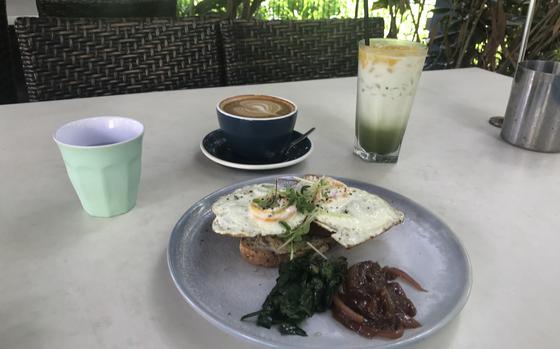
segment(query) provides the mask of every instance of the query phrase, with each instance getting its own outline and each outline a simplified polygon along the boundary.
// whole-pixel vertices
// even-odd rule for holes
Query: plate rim
[[[203,154],[210,160],[221,165],[226,167],[239,169],[246,170],[255,170],[259,171],[266,170],[277,169],[292,166],[305,160],[313,151],[314,146],[313,141],[308,136],[307,139],[310,143],[310,148],[306,153],[299,157],[295,159],[288,161],[276,163],[259,165],[253,164],[245,164],[228,161],[219,158],[213,155],[209,152],[205,148],[203,143],[205,138],[212,133],[220,129],[215,129],[205,135],[202,139],[200,143],[200,148]],[[296,132],[300,132],[295,130],[294,130]]]
[[[180,218],[174,226],[171,232],[167,247],[167,264],[169,273],[176,288],[181,295],[194,310],[206,320],[226,333],[242,339],[251,343],[272,348],[303,348],[300,346],[295,346],[273,343],[246,334],[226,325],[216,318],[206,312],[188,296],[180,286],[174,273],[174,269],[170,254],[171,246],[175,236],[186,219],[198,208],[198,204],[214,196],[227,191],[247,185],[260,183],[280,177],[301,177],[305,175],[301,174],[276,174],[278,175],[263,176],[235,182],[220,188],[203,197],[192,204],[189,208]],[[415,201],[394,191],[365,181],[336,176],[329,176],[338,180],[362,184],[375,187],[392,194],[399,198],[399,200],[407,201],[423,211],[428,213],[434,217],[438,223],[445,227],[451,234],[452,239],[457,243],[463,255],[467,269],[466,284],[458,301],[453,307],[450,312],[443,317],[436,325],[429,329],[405,340],[393,342],[387,341],[384,345],[375,347],[375,349],[391,349],[402,348],[407,346],[424,340],[438,332],[449,324],[453,319],[457,317],[465,306],[471,294],[473,281],[471,259],[464,245],[461,240],[440,217]],[[347,347],[354,349],[363,349],[374,348],[372,345],[363,346]]]

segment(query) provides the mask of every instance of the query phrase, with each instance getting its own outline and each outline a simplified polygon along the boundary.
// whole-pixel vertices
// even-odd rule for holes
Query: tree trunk
[[[234,18],[234,4],[235,0],[227,0],[226,5],[226,17],[230,19]]]
[[[397,9],[390,6],[389,9],[391,19],[390,20],[390,27],[388,35],[387,33],[387,38],[397,38],[398,30],[397,26],[396,25],[396,20],[397,12],[396,14]]]
[[[251,18],[254,17],[255,14],[259,8],[261,4],[264,0],[253,0],[253,1],[251,5],[250,12],[250,16]]]
[[[242,13],[241,18],[246,20],[250,18],[250,0],[243,0],[243,2]]]

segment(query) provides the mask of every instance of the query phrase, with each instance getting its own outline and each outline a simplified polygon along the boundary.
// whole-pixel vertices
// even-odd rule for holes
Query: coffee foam
[[[247,95],[245,96],[238,96],[227,99],[220,103],[220,108],[225,112],[238,116],[253,118],[270,118],[283,116],[295,111],[295,106],[284,100],[278,98],[267,96]]]

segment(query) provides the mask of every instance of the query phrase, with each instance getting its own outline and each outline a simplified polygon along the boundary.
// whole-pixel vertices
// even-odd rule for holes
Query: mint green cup
[[[53,137],[58,146],[63,158],[69,178],[78,196],[84,210],[93,217],[111,217],[128,212],[135,206],[141,170],[141,158],[144,127],[140,122],[129,118],[113,116],[100,116],[73,121],[60,127],[55,133]]]

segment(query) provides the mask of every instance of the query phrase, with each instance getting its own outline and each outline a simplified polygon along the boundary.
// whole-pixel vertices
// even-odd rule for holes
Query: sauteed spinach
[[[269,329],[276,324],[281,334],[307,336],[306,332],[298,326],[306,318],[310,317],[316,312],[323,312],[330,308],[333,298],[345,276],[347,268],[347,263],[344,257],[326,259],[313,253],[308,253],[302,256],[293,259],[280,265],[278,278],[275,286],[267,297],[260,310],[243,316],[241,320],[257,316],[257,325]]]

